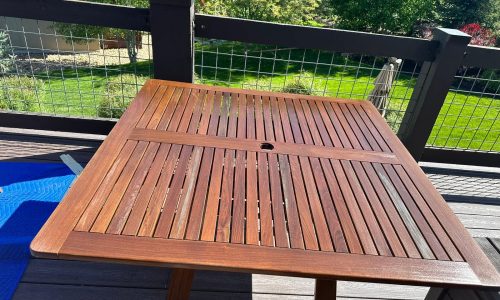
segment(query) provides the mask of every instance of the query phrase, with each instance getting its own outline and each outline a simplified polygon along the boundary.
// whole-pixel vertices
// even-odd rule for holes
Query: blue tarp
[[[0,162],[0,187],[4,190],[0,194],[0,299],[10,299],[30,259],[29,246],[31,241],[62,198],[76,176],[63,163],[26,163]]]

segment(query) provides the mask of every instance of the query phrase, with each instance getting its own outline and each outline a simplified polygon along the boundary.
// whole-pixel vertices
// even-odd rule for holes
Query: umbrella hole
[[[260,148],[263,150],[267,150],[269,151],[274,149],[274,145],[273,145],[270,143],[261,143]]]

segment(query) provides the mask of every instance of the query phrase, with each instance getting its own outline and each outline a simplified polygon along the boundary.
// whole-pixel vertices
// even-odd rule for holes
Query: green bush
[[[98,116],[105,118],[120,118],[140,88],[148,78],[142,76],[138,76],[131,74],[126,74],[109,79],[106,84],[106,90],[109,94],[103,97],[99,104],[98,111]]]
[[[300,80],[301,79],[296,79],[292,82],[287,84],[283,87],[282,92],[295,94],[312,95],[313,93],[311,89],[310,85],[305,82]]]
[[[39,99],[43,99],[44,91],[44,85],[43,81],[32,77],[24,76],[5,76],[0,78],[0,109],[19,111],[35,111],[35,103],[39,101]]]
[[[12,50],[10,46],[9,39],[9,38],[6,32],[2,30],[0,30],[0,73],[6,73],[10,71],[14,63],[15,57],[12,53]]]
[[[480,93],[492,93],[490,94],[500,93],[500,70],[494,70],[490,69],[486,70],[480,70],[477,68],[470,68],[463,72],[458,74],[462,77],[456,77],[454,81],[452,86],[457,89],[465,91],[469,90]]]
[[[489,69],[491,70],[484,70],[480,77],[487,80],[483,80],[479,81],[478,82],[482,92],[483,91],[491,93],[500,93],[500,70],[493,70]]]

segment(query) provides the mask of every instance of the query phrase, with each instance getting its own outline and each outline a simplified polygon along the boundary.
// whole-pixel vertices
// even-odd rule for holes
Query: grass
[[[102,67],[79,67],[71,69],[66,69],[36,74],[37,78],[44,81],[44,86],[43,97],[40,98],[35,105],[35,110],[43,113],[58,114],[85,117],[98,117],[98,112],[100,103],[108,98],[110,92],[108,89],[108,83],[122,80],[124,85],[135,86],[135,93],[124,94],[124,101],[129,101],[141,87],[141,78],[136,78],[136,80],[130,81],[130,76],[123,76],[127,74],[134,74],[140,77],[150,77],[152,66],[150,62],[139,62],[139,63]]]
[[[218,43],[212,44],[197,45],[195,68],[198,82],[233,87],[280,91],[289,84],[299,81],[315,94],[356,99],[365,99],[373,87],[373,82],[384,62],[381,58],[376,60],[370,57],[348,56],[310,50],[278,50],[253,46],[244,47],[237,43]],[[135,74],[147,77],[153,72],[151,62],[139,62],[139,63],[108,67],[81,67],[39,74],[35,76],[45,82],[43,98],[38,100],[36,110],[47,113],[89,117],[96,117],[100,102],[108,96],[107,85],[108,80],[117,80],[124,74]],[[428,142],[429,145],[493,151],[500,151],[500,144],[497,140],[500,129],[500,121],[498,117],[500,110],[500,100],[463,93],[450,91]],[[417,75],[413,71],[415,67],[407,64],[399,75],[391,92],[386,118],[394,131],[398,128],[413,90]],[[136,85],[136,82],[124,82],[124,84]],[[125,95],[124,102],[129,97],[134,95]],[[141,87],[137,83],[137,90]]]

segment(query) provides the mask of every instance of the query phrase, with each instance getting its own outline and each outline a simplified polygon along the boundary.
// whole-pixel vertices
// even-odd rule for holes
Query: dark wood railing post
[[[432,130],[456,73],[463,60],[467,46],[471,38],[470,36],[460,31],[454,29],[436,28],[433,33],[433,39],[440,42],[435,59],[423,64],[407,109],[398,132],[399,137],[417,162],[420,159]]]
[[[186,82],[193,82],[194,66],[194,4],[193,0],[150,0],[150,21],[153,49],[154,77],[158,79],[162,79]]]

